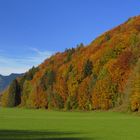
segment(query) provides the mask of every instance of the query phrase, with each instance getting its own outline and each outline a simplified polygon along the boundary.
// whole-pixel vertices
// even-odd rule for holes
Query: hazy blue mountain
[[[4,76],[0,74],[0,94],[12,81],[18,77],[24,75],[22,74],[15,74],[13,73],[7,76]]]

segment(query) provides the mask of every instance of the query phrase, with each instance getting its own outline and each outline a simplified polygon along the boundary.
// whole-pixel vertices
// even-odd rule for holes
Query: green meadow
[[[84,140],[88,139],[95,140],[140,140],[140,117],[138,116],[123,113],[111,112],[63,112],[53,111],[39,110],[25,109],[11,108],[13,109],[7,108],[0,108],[0,140]]]

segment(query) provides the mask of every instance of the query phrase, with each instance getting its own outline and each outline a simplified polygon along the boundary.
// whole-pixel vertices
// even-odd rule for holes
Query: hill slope
[[[7,76],[0,75],[0,92],[1,92],[7,87],[8,87],[9,84],[15,79],[20,76],[22,76],[22,74],[11,74]]]
[[[18,105],[23,106],[34,108],[39,108],[78,109],[86,110],[97,109],[108,109],[116,107],[122,105],[125,101],[132,111],[139,111],[140,97],[139,69],[140,47],[140,16],[138,16],[129,19],[129,20],[115,28],[103,34],[93,41],[90,45],[86,46],[80,45],[76,48],[68,49],[62,53],[58,53],[46,60],[40,65],[36,68],[33,68],[28,72],[21,78],[14,81],[9,88],[5,92],[2,98],[2,102],[3,106],[14,106]],[[137,76],[135,76],[135,71],[137,72]],[[135,85],[133,81],[137,81]],[[127,87],[129,84],[129,88]]]

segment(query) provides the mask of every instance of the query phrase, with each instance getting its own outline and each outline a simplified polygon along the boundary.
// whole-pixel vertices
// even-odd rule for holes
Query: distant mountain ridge
[[[24,75],[22,74],[17,74],[13,73],[7,76],[4,76],[0,74],[0,93],[6,88],[7,88],[10,83],[15,79],[18,77]]]

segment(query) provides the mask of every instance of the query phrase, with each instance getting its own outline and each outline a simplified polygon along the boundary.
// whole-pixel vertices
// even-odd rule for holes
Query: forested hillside
[[[113,29],[105,33],[100,36],[87,46],[81,44],[76,47],[77,48],[67,49],[62,53],[57,53],[46,60],[36,68],[34,67],[27,72],[24,76],[13,81],[9,88],[5,91],[2,97],[2,105],[12,107],[16,106],[32,108],[61,109],[71,110],[72,109],[91,110],[95,110],[100,109],[107,110],[122,105],[124,102],[128,104],[127,106],[130,110],[134,111],[138,111],[140,108],[140,15],[129,19],[124,23]]]

